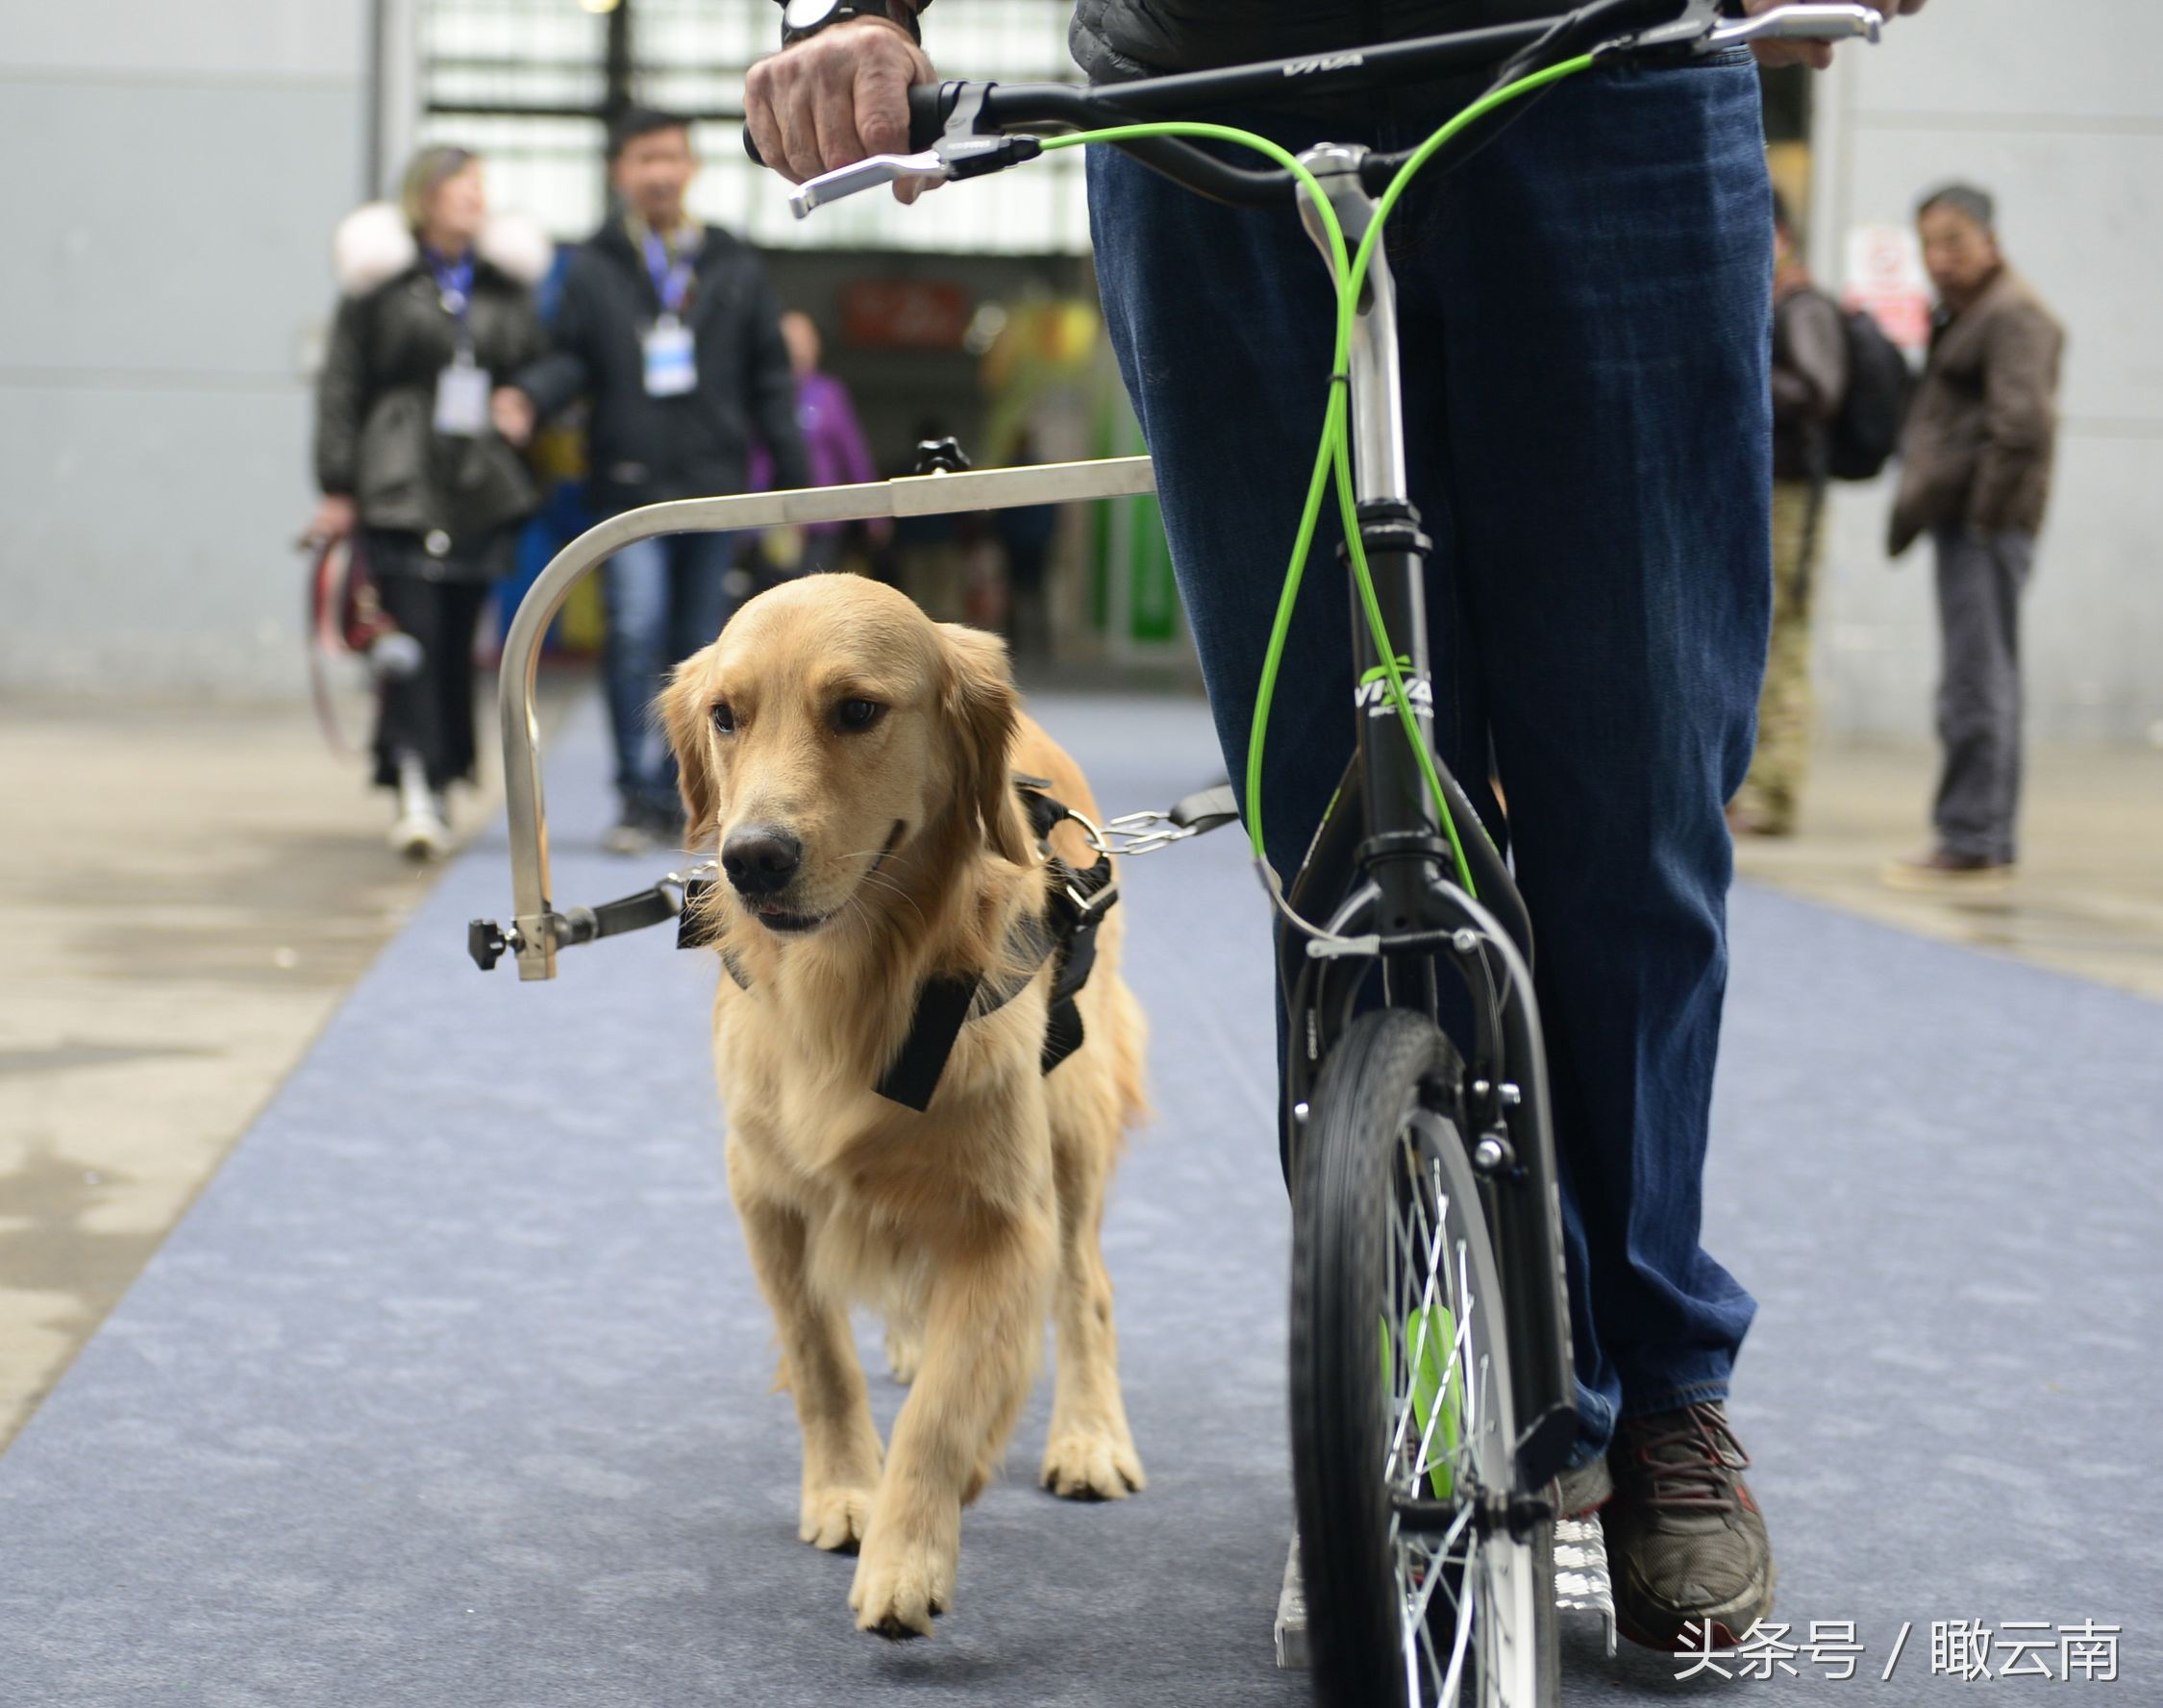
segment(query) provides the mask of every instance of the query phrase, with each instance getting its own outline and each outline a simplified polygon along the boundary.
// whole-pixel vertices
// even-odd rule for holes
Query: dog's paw
[[[855,1552],[867,1529],[875,1492],[869,1487],[833,1485],[806,1488],[801,1501],[799,1538],[828,1551]]]
[[[956,1568],[955,1551],[921,1543],[867,1546],[859,1559],[849,1601],[858,1629],[895,1640],[932,1636],[932,1619],[945,1612],[953,1601]]]
[[[1078,1499],[1120,1499],[1146,1487],[1146,1476],[1131,1442],[1106,1429],[1069,1429],[1057,1432],[1048,1444],[1041,1470],[1041,1484],[1062,1498]]]
[[[904,1385],[913,1384],[921,1362],[922,1341],[920,1332],[912,1328],[889,1324],[885,1332],[885,1349],[890,1371],[894,1381]]]

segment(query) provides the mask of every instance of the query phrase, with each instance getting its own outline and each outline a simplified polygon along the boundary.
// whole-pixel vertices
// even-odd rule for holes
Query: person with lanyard
[[[479,157],[458,147],[424,148],[404,176],[401,207],[376,203],[346,217],[334,239],[334,262],[343,293],[317,388],[315,464],[322,500],[306,536],[313,543],[352,538],[384,611],[407,644],[378,649],[379,714],[374,742],[375,781],[397,794],[391,844],[411,858],[435,857],[450,847],[446,791],[475,772],[472,654],[477,623],[492,583],[510,568],[517,525],[538,507],[538,490],[519,448],[526,435],[498,381],[537,359],[545,346],[533,290],[551,265],[552,244],[535,223],[509,215],[489,216]]]
[[[1759,83],[1745,52],[1689,67],[1611,67],[1561,84],[1405,197],[1393,232],[1407,427],[1421,473],[1411,495],[1436,546],[1427,592],[1446,755],[1509,850],[1540,941],[1537,995],[1550,1048],[1580,1434],[1558,1498],[1570,1514],[1602,1509],[1621,1631],[1657,1649],[1734,1643],[1771,1611],[1778,1572],[1726,1400],[1755,1301],[1700,1244],[1712,1085],[1728,961],[1725,909],[1733,855],[1724,811],[1748,764],[1771,606],[1771,209]],[[1086,162],[1095,264],[1110,339],[1152,454],[1173,558],[1228,764],[1240,777],[1276,600],[1256,579],[1295,535],[1330,351],[1331,288],[1298,221],[1197,198],[1114,149],[1091,149]],[[750,69],[746,114],[759,153],[794,180],[907,146],[907,87],[937,81],[912,0],[792,0],[778,53]],[[1069,41],[1096,83],[1300,55],[1563,12],[1557,0],[1078,0]],[[1292,149],[1326,139],[1410,148],[1480,91],[1475,78],[1314,109],[1287,100],[1232,115]],[[1272,865],[1293,873],[1343,771],[1352,739],[1341,719],[1278,717],[1263,780]],[[1328,531],[1316,536],[1282,668],[1305,705],[1338,706],[1353,697],[1351,618]],[[1823,64],[1829,46],[1778,43],[1760,54]],[[1509,794],[1505,825],[1485,782],[1490,751]],[[1921,11],[1925,0],[1868,0],[1885,17]]]
[[[810,476],[794,414],[795,379],[780,326],[781,309],[757,254],[728,233],[691,218],[684,199],[699,167],[685,118],[634,108],[616,120],[609,143],[609,180],[620,210],[572,259],[565,273],[551,353],[519,373],[510,407],[526,428],[581,398],[589,399],[589,498],[601,517],[654,503],[747,491],[753,441],[770,447],[778,487],[807,486]],[[737,541],[725,534],[687,533],[638,542],[612,557],[604,569],[606,690],[614,741],[620,819],[605,839],[611,853],[634,854],[677,842],[683,826],[672,757],[648,714],[670,668],[716,635],[739,600],[730,576]]]

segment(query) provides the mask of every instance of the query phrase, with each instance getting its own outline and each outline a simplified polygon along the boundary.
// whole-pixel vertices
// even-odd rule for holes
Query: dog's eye
[[[732,707],[726,702],[714,705],[710,714],[714,729],[721,734],[733,734],[736,730],[735,716]]]
[[[837,720],[841,729],[848,731],[859,731],[870,729],[883,714],[886,707],[878,703],[859,698],[842,701],[837,710]]]

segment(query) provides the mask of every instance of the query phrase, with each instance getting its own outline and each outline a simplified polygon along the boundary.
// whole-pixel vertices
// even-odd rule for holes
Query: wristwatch
[[[913,40],[921,44],[921,33],[915,16],[919,7],[908,4],[908,0],[785,0],[783,15],[783,46],[787,47],[835,24],[858,16],[883,17],[906,29]]]

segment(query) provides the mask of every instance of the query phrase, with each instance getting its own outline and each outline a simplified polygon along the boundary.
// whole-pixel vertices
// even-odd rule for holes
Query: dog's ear
[[[998,854],[1017,864],[1031,864],[1032,854],[1008,776],[1008,753],[1016,725],[1016,702],[1005,645],[997,636],[957,624],[940,624],[950,670],[944,702],[961,757],[959,789],[980,819],[987,845]]]
[[[707,686],[707,648],[677,666],[658,702],[660,722],[675,756],[681,796],[686,812],[684,847],[701,850],[717,827],[713,823],[718,803],[713,775],[711,710]]]

